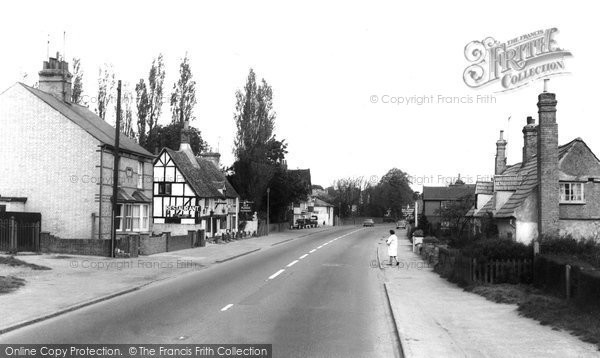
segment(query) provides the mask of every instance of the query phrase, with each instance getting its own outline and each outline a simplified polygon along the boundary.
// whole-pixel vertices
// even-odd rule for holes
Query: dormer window
[[[560,203],[585,203],[584,190],[584,183],[570,182],[566,182],[564,183],[560,183]]]

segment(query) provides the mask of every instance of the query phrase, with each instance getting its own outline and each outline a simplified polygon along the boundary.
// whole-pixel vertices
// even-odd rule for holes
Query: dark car
[[[363,222],[363,227],[374,227],[374,223],[373,219],[365,219]]]
[[[407,224],[406,220],[399,220],[397,223],[397,224],[396,228],[399,229],[406,229],[407,225]]]

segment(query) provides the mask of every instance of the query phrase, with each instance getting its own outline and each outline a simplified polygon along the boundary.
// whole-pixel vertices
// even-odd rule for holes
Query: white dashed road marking
[[[278,271],[269,277],[269,279],[273,279],[277,277],[279,275],[285,271],[286,270],[282,269]]]
[[[227,305],[221,309],[221,311],[225,311],[232,307],[233,305],[234,304],[229,304]]]
[[[309,255],[307,254],[305,254],[300,257],[299,258],[299,259],[303,259]]]
[[[287,265],[286,267],[290,267],[297,263],[298,261],[299,260],[294,260],[294,261]]]
[[[316,249],[312,249],[314,250],[309,251],[309,253],[313,253],[317,250]]]

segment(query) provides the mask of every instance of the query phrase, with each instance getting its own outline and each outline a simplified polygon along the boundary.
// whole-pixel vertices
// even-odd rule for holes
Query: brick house
[[[187,121],[182,129],[180,147],[178,151],[167,148],[162,149],[154,162],[154,209],[153,213],[154,227],[155,232],[170,232],[174,235],[182,235],[194,230],[205,230],[208,237],[218,236],[225,232],[237,232],[239,220],[239,196],[224,174],[219,168],[220,153],[204,153],[196,158],[189,144],[189,129]]]
[[[60,59],[57,53],[57,58],[50,58],[43,63],[43,68],[39,73],[39,88],[33,88],[18,82],[0,94],[0,196],[19,198],[11,201],[6,210],[41,213],[41,231],[62,239],[110,239],[112,207],[111,207],[115,129],[87,108],[71,102],[71,75],[68,69],[68,63]],[[152,163],[154,156],[128,137],[120,135],[119,205],[119,234],[151,232],[150,212],[151,208]]]
[[[447,223],[442,222],[442,220],[439,214],[439,210],[448,206],[449,203],[456,202],[472,197],[475,192],[475,184],[466,184],[461,180],[460,175],[455,183],[445,187],[433,186],[424,186],[422,194],[422,214],[426,216],[428,222],[433,230],[444,229],[449,228]]]
[[[538,97],[539,125],[529,116],[523,130],[524,140],[522,161],[512,165],[506,165],[506,141],[501,130],[499,139],[496,144],[495,174],[492,181],[477,183],[475,192],[477,197],[476,204],[468,215],[474,219],[475,231],[480,228],[484,217],[492,218],[497,226],[499,236],[503,238],[511,238],[521,242],[528,243],[542,235],[570,235],[576,238],[598,238],[600,234],[600,161],[581,138],[577,138],[563,145],[558,146],[558,127],[556,119],[556,98],[554,93],[543,92]]]

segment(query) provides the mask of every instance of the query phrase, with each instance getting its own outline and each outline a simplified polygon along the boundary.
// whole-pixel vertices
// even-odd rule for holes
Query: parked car
[[[399,229],[406,229],[407,225],[407,224],[406,220],[399,220],[397,223],[397,224],[396,228]]]
[[[374,223],[373,219],[365,219],[363,222],[363,227],[374,227]]]

